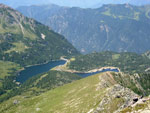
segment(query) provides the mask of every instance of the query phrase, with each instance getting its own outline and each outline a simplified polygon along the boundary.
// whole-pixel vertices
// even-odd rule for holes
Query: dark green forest
[[[76,57],[75,56],[75,61],[71,61],[69,65],[67,66],[71,69],[81,71],[88,71],[93,69],[97,69],[103,67],[111,66],[114,67],[119,67],[122,72],[131,73],[138,73],[145,72],[146,69],[149,68],[150,64],[150,59],[148,57],[134,53],[125,52],[121,53],[113,52],[106,51],[106,52],[95,53],[84,55],[80,55]]]

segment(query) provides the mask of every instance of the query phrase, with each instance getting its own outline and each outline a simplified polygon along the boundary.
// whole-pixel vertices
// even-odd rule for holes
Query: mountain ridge
[[[57,7],[58,11],[50,10],[51,9],[47,10],[50,6],[45,7],[39,6],[41,7],[35,6],[18,8],[18,10],[24,14],[24,15],[29,16],[35,19],[36,19],[46,25],[50,26],[57,32],[64,35],[78,50],[79,51],[85,54],[94,52],[107,51],[126,52],[130,52],[143,53],[149,50],[150,48],[148,43],[150,40],[149,36],[150,36],[148,29],[150,29],[150,6],[140,6],[142,7],[133,6],[129,4],[124,4],[120,5],[103,5],[102,7],[95,9],[87,9],[77,8],[75,7],[71,8]],[[40,17],[37,15],[39,15],[38,10],[40,10]],[[138,47],[140,46],[141,48]]]
[[[59,112],[64,113],[69,112],[73,113],[82,112],[92,112],[96,113],[103,112],[116,112],[127,113],[124,111],[133,111],[137,112],[139,110],[144,111],[148,109],[147,105],[149,105],[149,98],[142,98],[138,95],[128,88],[121,86],[119,81],[119,74],[115,73],[106,72],[106,73],[99,74],[75,81],[71,83],[46,92],[38,96],[28,97],[30,98],[25,98],[23,97],[24,95],[17,96],[10,99],[0,104],[2,106],[0,110],[1,111],[9,113],[9,112],[14,113],[15,111],[19,111],[20,113],[31,112],[43,112],[47,113],[52,112]],[[127,86],[127,83],[131,85],[131,87],[134,86],[131,82],[127,79],[125,83]],[[17,103],[13,103],[17,101]],[[131,76],[126,75],[129,77]],[[137,107],[140,106],[142,107]]]
[[[150,4],[150,1],[148,0],[143,0],[145,1],[141,0],[106,0],[108,1],[104,0],[92,0],[94,1],[86,0],[74,0],[70,1],[66,0],[58,1],[60,0],[43,0],[42,2],[39,0],[34,1],[32,0],[21,1],[21,2],[18,0],[16,0],[12,2],[12,0],[6,0],[8,1],[2,0],[1,1],[1,2],[12,7],[17,8],[15,7],[26,5],[26,6],[35,5],[52,4],[50,3],[55,4],[62,6],[77,7],[88,8],[92,8],[99,7],[105,4],[120,4],[129,3],[133,5],[143,5]]]

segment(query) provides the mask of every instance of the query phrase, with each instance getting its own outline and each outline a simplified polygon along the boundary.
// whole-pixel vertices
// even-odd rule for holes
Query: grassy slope
[[[14,51],[19,52],[20,53],[25,51],[25,49],[29,48],[25,46],[24,43],[20,42],[17,43],[13,43],[13,45],[16,47],[11,48],[11,49],[6,51],[5,53],[10,53]]]
[[[23,99],[20,104],[21,104],[21,109],[16,106],[9,108],[10,105],[11,107],[14,99],[23,98],[21,97],[16,97],[6,102],[2,105],[0,105],[2,109],[0,110],[8,108],[4,105],[8,105],[8,107],[10,111],[5,111],[8,112],[15,112],[15,111],[27,113],[25,112],[35,112],[36,110],[36,108],[43,108],[41,109],[43,112],[43,109],[45,113],[52,112],[68,112],[68,113],[74,108],[74,113],[81,110],[86,111],[88,111],[91,107],[92,106],[93,108],[93,103],[98,104],[95,102],[97,99],[97,103],[98,101],[97,98],[93,99],[94,95],[96,95],[99,97],[101,96],[96,94],[100,93],[101,94],[103,92],[99,91],[95,92],[95,86],[94,85],[98,84],[98,77],[96,77],[92,76],[92,77],[77,81],[55,89],[48,92],[44,94],[43,95],[28,99]],[[91,98],[91,100],[88,100],[88,98]],[[86,106],[89,104],[89,107]],[[64,109],[67,108],[67,111]],[[76,105],[78,108],[75,107]],[[77,90],[78,92],[78,93],[76,92]],[[81,102],[84,101],[84,103]],[[37,104],[37,105],[34,104],[38,103]]]
[[[5,61],[0,61],[0,79],[2,79],[6,76],[10,76],[13,71],[13,69],[18,70],[20,69],[20,66],[19,65],[12,62],[5,62],[7,61],[3,62]]]
[[[2,87],[2,81],[1,80],[3,80],[6,76],[10,76],[13,72],[14,74],[14,70],[20,70],[21,68],[18,64],[11,62],[5,62],[0,60],[0,88]]]
[[[53,89],[59,86],[61,86],[65,84],[73,82],[73,81],[81,79],[81,77],[75,74],[70,73],[66,72],[56,71],[48,71],[50,72],[46,72],[33,77],[32,77],[22,84],[19,90],[21,94],[23,94],[27,96],[37,95],[41,94],[41,93],[51,89]],[[28,93],[30,94],[25,94]]]
[[[59,86],[61,86],[65,84],[73,82],[73,81],[81,79],[81,77],[75,74],[70,73],[66,72],[56,71],[51,71],[47,72],[40,74],[36,76],[34,76],[29,79],[22,84],[21,85],[17,85],[13,82],[14,83],[9,85],[6,80],[3,82],[3,86],[2,88],[4,87],[5,88],[6,86],[9,87],[9,89],[7,88],[7,93],[2,93],[2,95],[0,94],[1,95],[0,98],[0,103],[7,100],[12,97],[16,96],[17,95],[22,95],[26,97],[30,97],[39,95],[47,91],[55,88]],[[12,86],[13,85],[18,88],[12,88],[8,86]],[[1,89],[1,93],[2,92],[4,91]]]
[[[42,113],[40,112],[49,113],[79,113],[83,112],[84,113],[96,108],[99,104],[102,99],[107,97],[107,93],[113,88],[116,83],[109,73],[104,73],[102,74],[96,74],[98,75],[88,77],[74,82],[57,88],[53,90],[51,90],[38,96],[37,96],[30,98],[25,98],[22,96],[17,96],[10,99],[0,104],[0,112],[5,113],[15,113],[16,111],[20,113],[33,113],[37,112]],[[118,106],[121,106],[124,102],[125,101],[121,98],[117,99],[112,99],[110,104],[106,105],[104,105],[104,109],[105,108],[109,107],[109,109],[104,110],[108,113],[108,110],[114,111],[118,109]],[[12,101],[17,100],[20,102],[18,105],[14,105]],[[110,106],[114,105],[111,108]]]

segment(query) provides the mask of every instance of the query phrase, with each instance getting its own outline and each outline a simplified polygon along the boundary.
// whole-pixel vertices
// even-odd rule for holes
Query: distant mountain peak
[[[131,52],[142,53],[150,49],[149,41],[150,41],[149,37],[150,35],[148,29],[150,29],[150,24],[149,26],[150,18],[150,6],[135,6],[131,4],[127,3],[122,3],[124,4],[108,4],[104,5],[101,7],[96,9],[70,8],[58,7],[60,8],[48,8],[43,6],[37,7],[28,7],[18,8],[18,10],[27,16],[36,19],[42,23],[49,26],[55,30],[57,32],[64,35],[78,50],[84,53],[89,53],[95,51],[99,52],[100,51],[110,50],[111,51],[124,52],[126,51]],[[138,45],[140,45],[140,49],[139,47]]]
[[[0,3],[0,8],[11,8],[9,6],[5,5]]]

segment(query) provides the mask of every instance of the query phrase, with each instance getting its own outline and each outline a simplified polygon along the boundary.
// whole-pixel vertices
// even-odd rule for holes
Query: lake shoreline
[[[79,73],[84,74],[93,73],[100,72],[101,71],[110,69],[111,70],[118,70],[118,72],[121,72],[119,68],[118,67],[108,66],[95,69],[94,69],[87,71],[80,71],[68,69],[67,65],[70,63],[70,60],[66,59],[62,57],[59,59],[64,60],[67,62],[63,65],[57,66],[52,69],[52,70],[63,71],[73,73]]]
[[[28,79],[33,76],[35,76],[42,73],[46,72],[50,70],[54,67],[58,66],[59,65],[64,65],[66,62],[66,60],[58,59],[60,60],[52,60],[48,62],[42,63],[41,64],[29,65],[25,67],[24,67],[20,70],[17,72],[16,79],[14,79],[18,82],[21,82],[22,83]],[[21,79],[22,77],[22,81]]]
[[[89,76],[93,75],[97,73],[108,72],[108,71],[111,72],[111,71],[114,72],[121,72],[119,68],[118,67],[114,67],[110,66],[98,68],[99,69],[94,69],[87,71],[80,71],[72,70],[68,69],[67,64],[70,63],[70,60],[66,59],[63,57],[60,58],[60,59],[48,61],[44,63],[39,64],[29,65],[25,67],[24,67],[20,70],[17,72],[16,81],[20,82],[22,83],[28,79],[33,76],[35,76],[42,73],[52,70],[61,71],[77,74],[80,76],[80,75],[83,76]]]
[[[63,70],[59,69],[61,70],[57,69],[55,70],[59,71],[63,71],[73,73],[82,73],[83,74],[94,73],[105,70],[110,69],[111,70],[115,70],[115,69],[119,71],[117,72],[121,72],[119,68],[117,67],[102,67],[98,69],[94,69],[87,71],[81,71],[71,70],[67,69],[69,70]]]
[[[21,69],[17,71],[17,75],[22,71],[26,69],[24,68],[29,68],[33,66],[43,65],[48,63],[51,62],[55,61],[64,60],[60,58],[60,59],[55,60],[47,61],[43,63],[31,65],[26,66],[21,68]],[[64,61],[66,61],[65,59]]]

